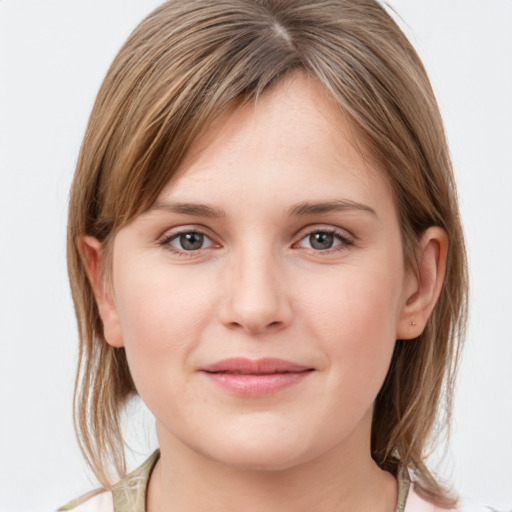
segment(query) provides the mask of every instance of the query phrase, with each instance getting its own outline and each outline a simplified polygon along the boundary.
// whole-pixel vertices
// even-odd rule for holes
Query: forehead
[[[335,102],[316,80],[302,73],[297,73],[282,80],[261,96],[256,102],[239,106],[234,106],[217,118],[193,144],[173,177],[164,189],[159,199],[170,196],[179,201],[200,200],[208,203],[220,192],[233,199],[241,195],[246,200],[250,193],[259,194],[266,191],[267,198],[295,194],[298,200],[324,199],[328,196],[348,196],[353,201],[373,200],[372,195],[391,195],[390,188],[381,170],[363,150],[362,140],[356,130]]]

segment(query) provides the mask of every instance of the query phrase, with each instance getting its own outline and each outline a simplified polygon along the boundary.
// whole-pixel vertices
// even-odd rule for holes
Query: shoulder
[[[411,485],[405,508],[404,507],[404,512],[498,512],[491,508],[462,499],[458,503],[455,509],[446,509],[440,508],[425,500],[416,493]]]
[[[478,504],[466,499],[460,499],[457,509],[457,512],[498,512],[497,510],[488,506],[485,506]]]
[[[127,475],[109,491],[102,489],[94,491],[75,500],[60,508],[57,512],[65,511],[82,512],[118,512],[122,511],[137,512],[143,512],[145,509],[145,497],[150,475],[159,458],[160,453],[157,449],[145,462],[134,471]]]
[[[62,511],[85,512],[114,512],[113,497],[111,492],[99,490],[100,491],[94,491],[77,499],[58,509],[58,512]]]
[[[442,509],[427,501],[417,494],[414,489],[414,484],[411,483],[409,489],[406,504],[403,512],[462,512],[455,509]]]

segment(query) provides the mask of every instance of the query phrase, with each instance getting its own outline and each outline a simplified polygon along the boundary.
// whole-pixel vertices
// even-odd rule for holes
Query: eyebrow
[[[163,210],[168,212],[188,215],[200,217],[216,218],[225,217],[226,215],[225,211],[221,209],[208,204],[192,203],[166,202],[156,202],[149,210]]]
[[[307,201],[296,204],[289,209],[289,216],[306,216],[322,214],[331,212],[348,211],[354,210],[367,212],[370,213],[376,217],[378,217],[374,209],[362,203],[344,199],[334,199],[336,200],[317,202],[309,202]]]

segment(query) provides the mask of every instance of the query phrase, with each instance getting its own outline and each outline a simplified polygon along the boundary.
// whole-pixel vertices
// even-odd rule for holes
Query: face
[[[161,446],[179,446],[195,455],[233,467],[266,469],[289,468],[335,452],[369,457],[372,405],[386,375],[412,281],[404,267],[400,231],[391,191],[381,171],[358,150],[356,136],[317,83],[295,74],[264,94],[257,104],[234,109],[222,116],[193,146],[178,173],[164,189],[153,208],[119,231],[114,240],[111,312],[102,314],[108,343],[125,347],[132,375],[140,395],[155,416]]]

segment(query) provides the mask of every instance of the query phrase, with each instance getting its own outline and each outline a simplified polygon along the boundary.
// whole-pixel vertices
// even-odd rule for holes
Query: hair
[[[115,58],[98,93],[85,134],[70,195],[68,234],[68,267],[80,338],[79,358],[75,392],[75,426],[83,454],[102,485],[109,488],[113,469],[116,479],[126,474],[120,419],[125,402],[137,393],[123,348],[113,348],[105,341],[102,324],[80,250],[80,241],[85,234],[99,239],[107,255],[117,231],[151,206],[175,172],[191,144],[209,124],[232,105],[252,102],[283,77],[298,70],[318,81],[358,132],[363,150],[376,159],[392,188],[401,228],[405,265],[415,269],[414,253],[421,235],[429,226],[441,226],[448,235],[447,269],[440,297],[422,335],[412,341],[397,340],[389,371],[374,405],[371,446],[372,456],[380,467],[396,475],[402,466],[414,470],[417,492],[438,505],[453,505],[453,499],[426,467],[426,451],[440,425],[449,425],[455,376],[466,320],[467,266],[453,174],[440,113],[424,67],[414,49],[385,9],[374,0],[172,0],[161,5],[137,26]]]

